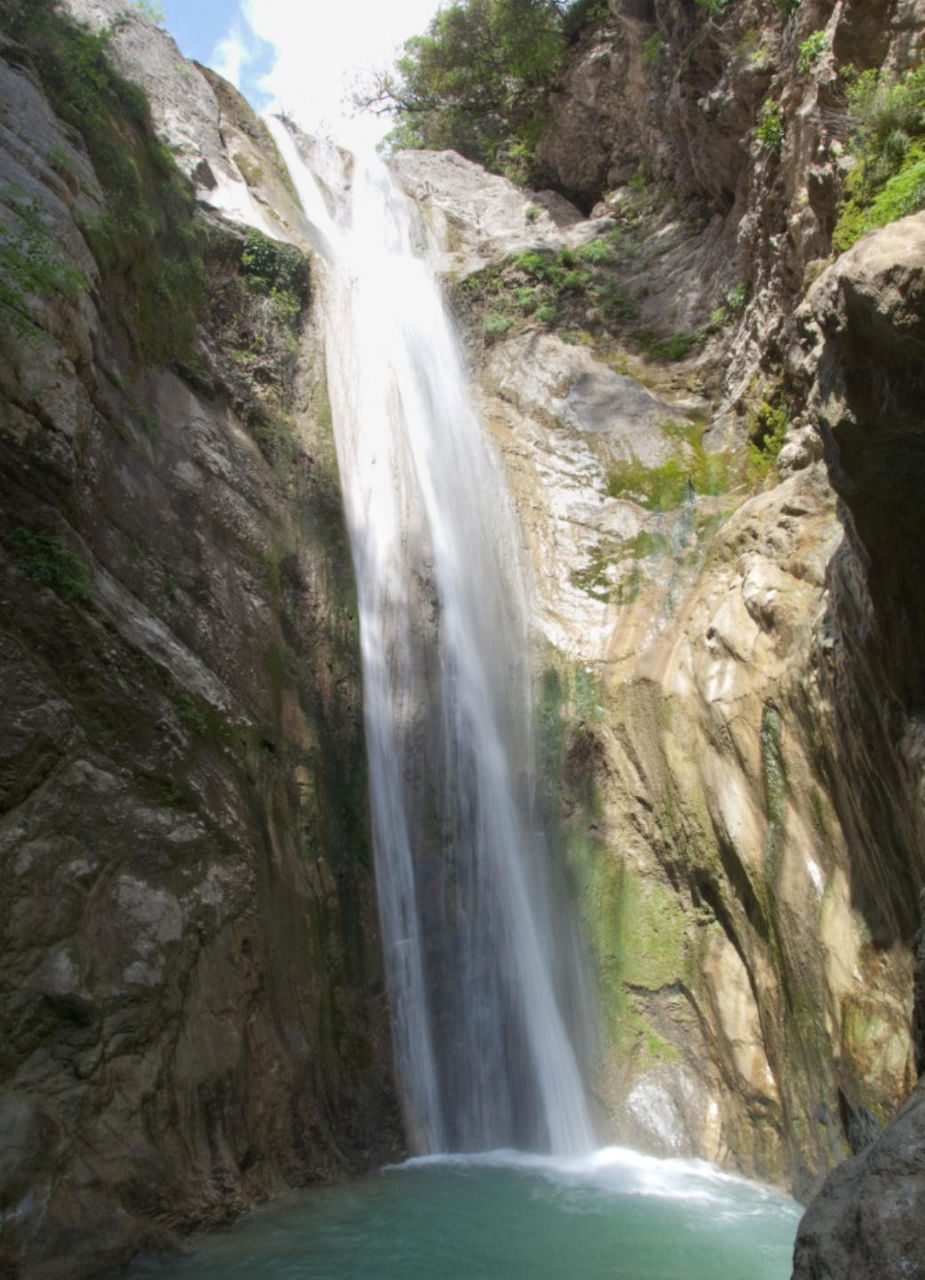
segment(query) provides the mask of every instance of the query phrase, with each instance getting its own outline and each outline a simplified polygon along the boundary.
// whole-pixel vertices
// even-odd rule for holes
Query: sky
[[[311,133],[333,126],[343,137],[344,98],[366,72],[390,67],[404,40],[425,30],[440,0],[287,0],[160,0],[166,26],[185,55],[214,68],[239,87],[258,110],[285,110]],[[389,123],[366,121],[366,133],[381,133]]]

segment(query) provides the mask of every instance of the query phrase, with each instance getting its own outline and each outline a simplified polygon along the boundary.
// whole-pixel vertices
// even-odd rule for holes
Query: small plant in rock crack
[[[811,72],[815,65],[819,61],[826,49],[828,43],[826,31],[820,29],[810,34],[798,47],[797,69],[799,73],[804,74]]]
[[[762,107],[756,131],[756,136],[763,149],[770,154],[776,156],[780,154],[782,148],[784,136],[784,129],[780,104],[770,100],[766,100]]]

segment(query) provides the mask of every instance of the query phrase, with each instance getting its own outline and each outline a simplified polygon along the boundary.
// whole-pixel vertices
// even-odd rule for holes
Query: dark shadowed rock
[[[925,1273],[925,1088],[921,1083],[878,1140],[861,1155],[851,1158],[832,1173],[802,1219],[796,1239],[792,1280],[921,1280]]]

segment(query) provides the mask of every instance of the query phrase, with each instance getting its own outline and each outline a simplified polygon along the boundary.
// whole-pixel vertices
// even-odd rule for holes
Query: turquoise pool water
[[[735,1177],[701,1161],[658,1160],[621,1148],[607,1148],[583,1159],[565,1160],[501,1152],[475,1157],[437,1157],[411,1161],[368,1178],[275,1201],[225,1231],[192,1239],[183,1258],[140,1260],[129,1274],[136,1279],[174,1276],[189,1280],[215,1280],[244,1276],[264,1280],[565,1280],[789,1280],[792,1246],[801,1207],[779,1193]]]

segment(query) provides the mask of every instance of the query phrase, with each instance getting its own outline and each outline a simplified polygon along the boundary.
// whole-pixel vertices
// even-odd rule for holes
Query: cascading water
[[[286,129],[276,123],[274,129],[327,262],[322,283],[329,392],[358,588],[367,739],[381,923],[396,1057],[410,1139],[420,1153],[512,1146],[563,1153],[587,1150],[594,1145],[579,1068],[564,1010],[581,1006],[582,976],[572,927],[550,882],[552,871],[533,812],[533,750],[525,593],[519,570],[520,541],[499,465],[472,409],[458,347],[432,272],[413,251],[414,213],[379,161],[337,157],[334,218]]]

